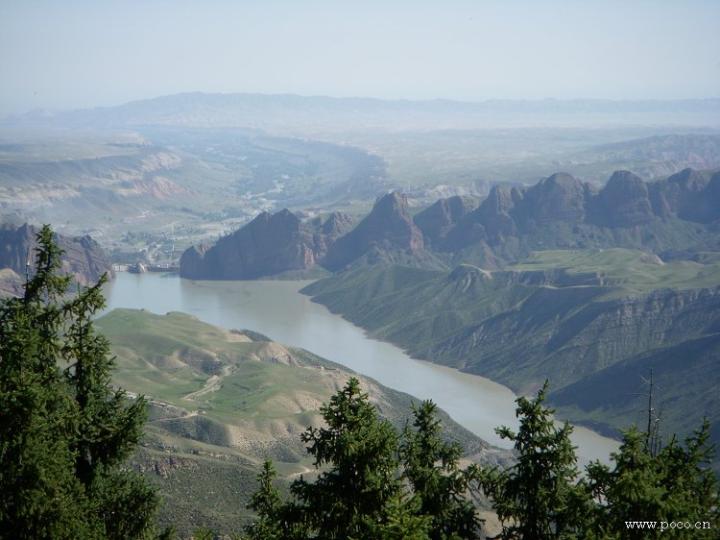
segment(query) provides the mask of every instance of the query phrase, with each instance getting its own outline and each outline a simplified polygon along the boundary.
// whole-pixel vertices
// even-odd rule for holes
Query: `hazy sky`
[[[0,0],[0,115],[39,107],[70,108],[116,104],[135,99],[187,91],[288,93],[399,98],[447,98],[469,100],[493,98],[683,98],[720,96],[720,0],[528,1],[400,1],[344,0],[326,1],[145,1]]]

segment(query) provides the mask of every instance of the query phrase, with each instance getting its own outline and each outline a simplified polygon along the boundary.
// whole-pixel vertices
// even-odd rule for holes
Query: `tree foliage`
[[[571,427],[567,422],[561,427],[556,426],[552,416],[554,411],[543,405],[547,389],[547,382],[534,399],[518,398],[516,414],[521,422],[517,434],[507,427],[501,427],[497,431],[500,436],[513,442],[517,461],[513,466],[503,470],[496,468],[483,471],[480,483],[484,491],[493,501],[493,506],[503,525],[502,539],[535,538],[576,538],[584,528],[585,516],[590,503],[590,497],[582,484],[576,483],[578,473],[575,449],[570,440]]]
[[[267,462],[258,478],[259,486],[248,507],[257,512],[257,520],[245,530],[249,538],[290,538],[418,540],[476,538],[480,527],[473,506],[466,498],[471,473],[459,468],[460,446],[443,442],[440,436],[441,428],[435,404],[426,402],[416,409],[413,428],[407,427],[402,441],[392,425],[380,417],[356,378],[352,378],[321,410],[325,426],[309,429],[301,436],[320,474],[312,483],[302,477],[291,484],[291,501],[279,503],[278,493],[272,486],[274,471]]]
[[[258,489],[252,496],[248,508],[254,511],[257,515],[257,520],[244,528],[247,538],[253,540],[281,540],[284,536],[279,516],[281,509],[281,500],[279,492],[273,483],[277,473],[270,461],[265,461],[261,472],[258,476]]]
[[[392,425],[379,417],[367,394],[362,393],[357,379],[353,378],[320,410],[326,425],[319,428],[309,428],[302,436],[316,467],[322,471],[313,483],[301,478],[292,484],[291,490],[297,502],[297,508],[308,527],[318,538],[367,538],[373,525],[386,523],[389,518],[389,506],[402,490],[398,470],[398,436]]]
[[[105,305],[101,289],[105,279],[67,299],[71,278],[61,274],[61,254],[50,227],[44,226],[39,233],[34,276],[26,284],[24,297],[5,300],[0,307],[0,490],[4,494],[0,503],[0,537],[38,539],[139,538],[151,535],[153,518],[158,502],[155,492],[138,476],[121,467],[138,442],[145,419],[144,399],[128,400],[124,392],[112,389],[110,381],[113,364],[107,340],[93,329],[92,316]]]
[[[461,469],[459,465],[462,449],[458,443],[448,443],[441,438],[442,426],[437,416],[437,406],[431,401],[425,401],[413,411],[414,420],[412,428],[406,426],[400,453],[404,468],[404,476],[408,481],[418,502],[420,515],[430,516],[431,522],[429,537],[434,540],[440,540],[452,538],[465,539],[476,538],[481,524],[476,515],[476,509],[467,496],[470,483],[475,477],[476,468]]]
[[[675,538],[717,538],[717,531],[710,528],[694,528],[696,523],[708,522],[714,527],[718,526],[720,516],[717,480],[710,466],[713,450],[709,442],[709,425],[706,421],[703,426],[681,444],[674,438],[656,453],[646,444],[647,435],[633,428],[625,432],[620,450],[613,455],[614,467],[595,462],[588,467],[589,488],[598,501],[597,514],[591,536],[599,538],[618,539],[646,538],[661,534],[660,527],[653,533],[641,530],[629,530],[626,521],[680,522],[693,524],[693,529],[675,529],[670,533]]]
[[[516,413],[521,423],[517,434],[503,427],[498,430],[502,436],[513,441],[517,460],[512,467],[505,469],[485,469],[480,476],[480,486],[491,499],[493,507],[503,524],[502,539],[545,539],[568,538],[603,539],[648,538],[663,535],[678,538],[716,538],[718,519],[718,487],[716,477],[710,466],[713,453],[707,422],[682,445],[674,438],[664,447],[650,434],[632,428],[625,433],[620,449],[611,455],[611,465],[591,462],[582,478],[577,470],[575,451],[569,438],[572,428],[566,423],[560,428],[552,420],[553,410],[544,405],[547,382],[534,399],[519,398]],[[656,530],[634,529],[628,522],[655,522]],[[669,529],[671,522],[693,525],[691,529]],[[711,524],[711,528],[702,528],[702,522]],[[662,532],[663,522],[668,528]]]
[[[259,487],[249,507],[257,512],[257,520],[245,530],[252,540],[283,538],[330,538],[407,540],[478,539],[482,537],[476,509],[467,495],[471,489],[488,498],[503,527],[498,538],[531,540],[647,538],[660,535],[661,522],[718,523],[718,485],[710,465],[712,454],[707,423],[681,445],[673,439],[666,446],[648,445],[648,435],[635,429],[627,431],[619,451],[612,455],[612,465],[592,462],[581,476],[570,436],[573,427],[553,421],[553,410],[545,406],[547,382],[534,398],[517,398],[518,431],[499,427],[498,434],[514,443],[515,462],[509,467],[459,467],[462,447],[442,439],[442,428],[435,404],[427,400],[413,410],[413,421],[398,438],[390,424],[381,420],[354,378],[322,408],[326,427],[308,429],[303,438],[320,471],[317,481],[297,480],[291,486],[292,498],[284,503],[273,484],[275,473],[268,462],[259,476]],[[672,538],[715,538],[717,529],[672,530]],[[657,521],[657,531],[628,529],[626,521]]]

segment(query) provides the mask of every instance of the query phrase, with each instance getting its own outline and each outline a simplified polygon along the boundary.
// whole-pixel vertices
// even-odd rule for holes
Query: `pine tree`
[[[463,451],[458,443],[448,443],[442,440],[441,435],[442,426],[437,416],[437,406],[431,401],[423,401],[419,407],[413,409],[414,418],[413,429],[406,427],[400,453],[404,468],[404,476],[408,481],[419,503],[418,514],[431,517],[429,537],[435,540],[454,538],[470,539],[477,538],[481,524],[476,516],[475,507],[466,497],[469,484],[473,477],[474,468],[462,471],[458,464]]]
[[[26,285],[24,297],[5,301],[0,308],[0,490],[7,495],[0,501],[0,534],[15,538],[137,538],[149,535],[158,497],[141,478],[123,469],[122,464],[137,444],[142,432],[145,404],[142,398],[130,403],[122,391],[113,391],[110,385],[112,361],[107,340],[93,331],[92,317],[104,304],[100,288],[103,282],[80,292],[74,299],[65,300],[71,278],[60,274],[61,254],[48,225],[39,232],[35,274]]]
[[[596,538],[619,539],[645,538],[662,536],[660,522],[678,522],[693,524],[693,529],[674,529],[671,533],[673,538],[716,538],[717,531],[712,529],[694,529],[695,523],[709,522],[713,528],[720,518],[718,487],[715,475],[710,467],[713,449],[709,442],[709,423],[705,423],[681,445],[673,438],[668,445],[656,452],[647,445],[647,434],[632,428],[624,433],[622,446],[612,457],[613,467],[595,462],[588,467],[589,487],[600,503],[597,507],[594,534]],[[628,529],[627,521],[652,521],[658,523],[656,531]]]
[[[69,327],[64,339],[63,357],[70,365],[65,371],[65,376],[77,403],[78,427],[73,446],[76,454],[75,475],[82,483],[90,500],[91,508],[96,509],[98,518],[103,522],[106,538],[121,539],[138,537],[143,533],[154,514],[157,501],[153,490],[132,473],[120,469],[121,464],[127,459],[140,440],[146,416],[146,402],[141,396],[130,403],[124,390],[113,390],[111,386],[111,374],[114,363],[108,340],[94,331],[92,316],[105,305],[101,288],[105,281],[105,276],[97,284],[82,291],[64,307],[69,317]]]
[[[399,492],[388,501],[386,508],[386,519],[381,522],[377,522],[371,519],[365,519],[367,537],[376,540],[431,540],[432,516],[421,514],[419,500],[404,492]]]
[[[247,540],[279,540],[284,538],[280,515],[282,511],[281,506],[281,499],[278,491],[273,484],[276,474],[274,467],[270,461],[265,461],[262,470],[258,476],[258,489],[252,496],[247,508],[254,511],[258,518],[244,529]]]
[[[482,471],[480,481],[481,488],[492,500],[493,507],[503,525],[502,539],[531,539],[535,540],[582,537],[588,526],[587,521],[592,504],[585,486],[576,482],[578,475],[575,450],[569,438],[572,428],[567,422],[560,428],[556,427],[552,417],[554,411],[543,405],[548,386],[547,381],[534,399],[518,398],[516,414],[521,424],[517,433],[504,426],[496,431],[503,438],[513,441],[517,460],[516,464],[505,470],[495,468]]]
[[[0,308],[0,490],[4,495],[0,500],[0,536],[7,538],[73,538],[77,530],[83,537],[91,534],[76,507],[86,504],[84,491],[74,474],[74,459],[71,439],[67,436],[77,430],[75,406],[56,363],[62,348],[60,336],[64,315],[58,303],[69,284],[69,278],[56,275],[60,254],[48,229],[43,227],[38,236],[39,245],[35,277],[27,283],[24,298],[5,300]]]
[[[402,489],[399,478],[398,445],[397,433],[390,423],[380,419],[367,394],[361,392],[357,378],[352,378],[321,410],[326,426],[319,428],[310,428],[301,436],[314,460],[315,466],[322,470],[316,481],[312,484],[301,478],[293,483],[291,490],[297,501],[296,508],[309,528],[309,536],[325,539],[350,538],[371,538],[377,526],[387,524],[390,519],[393,501],[397,502]],[[395,513],[394,519],[403,519]]]

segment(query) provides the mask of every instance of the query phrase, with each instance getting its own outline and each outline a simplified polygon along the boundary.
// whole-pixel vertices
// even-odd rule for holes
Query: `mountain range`
[[[335,272],[358,263],[393,262],[428,268],[447,268],[465,261],[493,270],[520,260],[536,250],[620,247],[642,249],[672,258],[690,251],[712,251],[720,248],[720,175],[686,169],[663,180],[647,182],[627,171],[616,171],[601,190],[564,173],[557,173],[530,187],[494,186],[485,200],[457,196],[442,199],[412,217],[406,196],[394,191],[378,199],[371,212],[352,227],[350,217],[335,213],[323,220],[304,221],[287,209],[273,215],[263,213],[233,234],[223,238],[213,246],[194,247],[184,253],[181,262],[181,275],[197,279],[248,279],[319,267]]]
[[[65,126],[75,128],[125,128],[143,125],[169,125],[189,127],[245,127],[297,133],[345,131],[348,127],[394,131],[412,129],[463,129],[499,126],[557,125],[564,126],[586,123],[617,125],[659,124],[671,119],[685,125],[717,126],[720,122],[720,99],[660,100],[490,100],[478,102],[443,100],[414,101],[351,97],[304,96],[291,94],[207,93],[196,92],[171,95],[130,102],[119,106],[69,111],[36,111],[3,119],[0,127]]]

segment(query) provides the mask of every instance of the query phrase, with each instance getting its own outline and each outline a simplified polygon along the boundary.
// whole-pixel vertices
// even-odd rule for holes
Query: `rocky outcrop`
[[[527,249],[541,249],[574,247],[626,245],[630,247],[644,247],[643,237],[653,241],[659,237],[668,238],[666,231],[656,235],[655,224],[675,219],[688,222],[710,224],[720,220],[720,173],[709,174],[687,169],[664,180],[649,183],[628,171],[616,171],[600,191],[564,173],[557,173],[530,187],[512,189],[496,186],[478,208],[462,216],[442,234],[439,240],[431,236],[433,247],[443,251],[457,251],[473,245],[487,244],[492,247],[507,244],[507,238],[530,239]],[[417,215],[436,214],[447,204],[440,201]],[[638,234],[622,231],[643,228]],[[682,244],[683,238],[675,238],[673,242]],[[682,231],[675,231],[675,236],[682,235]]]
[[[683,220],[701,223],[709,223],[720,219],[720,173],[716,173],[712,176],[692,169],[686,169],[663,180],[650,184],[650,190],[654,212],[661,217],[676,217]]]
[[[213,246],[193,246],[184,252],[180,261],[180,273],[182,277],[194,279],[252,279],[294,271],[302,271],[312,268],[323,258],[336,239],[351,227],[353,221],[345,214],[333,213],[326,220],[318,219],[303,221],[291,211],[285,209],[274,214],[264,212],[234,233],[221,239]]]
[[[413,221],[408,210],[407,197],[394,191],[380,198],[375,204],[371,212],[352,231],[338,239],[330,248],[323,262],[324,266],[332,271],[339,270],[363,256],[370,253],[377,258],[383,253],[400,251],[411,255],[424,251],[423,233]]]
[[[464,196],[453,196],[448,198],[440,199],[430,206],[417,214],[414,218],[414,223],[419,227],[430,246],[435,245],[440,245],[449,231],[458,221],[477,207],[479,202],[477,198]]]
[[[67,237],[57,234],[56,239],[63,252],[62,261],[62,270],[65,274],[72,275],[77,282],[83,285],[93,284],[105,273],[113,275],[111,262],[99,245],[90,236],[72,237]],[[34,270],[35,257],[37,228],[26,223],[20,226],[4,224],[0,226],[0,269],[8,269],[23,279],[28,269],[31,274]],[[14,290],[9,292],[18,292]]]
[[[523,228],[544,224],[554,221],[577,223],[585,220],[587,202],[591,194],[590,186],[566,173],[556,173],[523,192],[518,192],[518,201],[515,205],[515,218]]]
[[[630,227],[650,223],[655,217],[651,203],[647,183],[637,176],[627,171],[616,171],[606,185],[593,200],[590,206],[591,210],[590,221],[598,225],[612,227]]]

